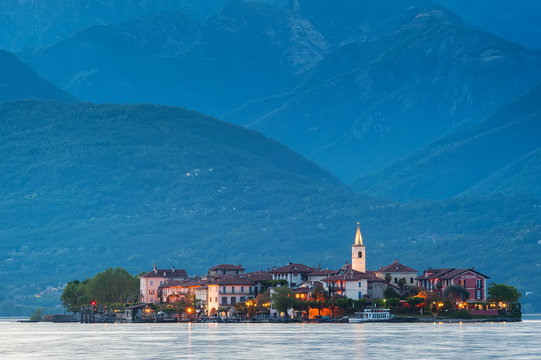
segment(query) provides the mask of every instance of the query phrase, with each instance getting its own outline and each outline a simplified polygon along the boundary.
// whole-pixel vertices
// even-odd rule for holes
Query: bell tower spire
[[[352,247],[352,269],[358,271],[365,273],[366,271],[366,259],[365,246],[363,245],[362,234],[361,236],[360,225],[357,221],[357,229],[355,237],[355,241]]]
[[[355,245],[363,245],[362,236],[360,230],[360,226],[358,221],[357,224],[357,229],[355,239]]]

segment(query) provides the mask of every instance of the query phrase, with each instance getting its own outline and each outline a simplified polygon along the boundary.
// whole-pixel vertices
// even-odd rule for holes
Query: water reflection
[[[386,358],[409,359],[455,359],[459,356],[468,359],[495,359],[503,357],[517,359],[538,359],[541,352],[541,319],[524,321],[520,323],[465,323],[391,324],[385,323],[363,324],[130,324],[69,324],[0,322],[0,359],[38,358],[71,359],[107,358],[124,359],[202,358],[209,359],[275,359],[292,358],[329,359],[342,358],[353,359]]]

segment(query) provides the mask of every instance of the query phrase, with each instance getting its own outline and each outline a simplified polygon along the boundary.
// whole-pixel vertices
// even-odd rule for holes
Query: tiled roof
[[[417,271],[402,264],[401,265],[397,259],[393,263],[380,269],[379,272],[383,273],[402,272],[412,272],[417,273]]]
[[[430,269],[424,270],[423,274],[416,278],[417,280],[436,279],[450,279],[454,278],[467,271],[471,271],[476,273],[482,277],[489,278],[489,277],[477,271],[472,268],[468,269],[460,269],[450,268],[434,269],[428,268]]]
[[[173,269],[175,268],[167,269],[156,269],[156,268],[152,271],[147,273],[142,276],[144,278],[187,278],[188,276],[187,272],[183,269]]]
[[[256,271],[258,272],[254,272],[246,274],[249,278],[256,282],[263,281],[272,280],[272,275],[270,272],[266,271]]]
[[[240,265],[224,264],[220,264],[218,265],[213,267],[209,269],[210,271],[221,270],[246,270]]]
[[[360,272],[346,272],[339,274],[330,276],[326,278],[322,279],[322,281],[357,281],[365,279],[371,279],[372,277],[371,275]]]
[[[217,285],[247,285],[251,286],[256,284],[253,280],[246,276],[224,276],[219,278],[218,278],[210,284]]]
[[[333,275],[338,273],[338,271],[337,270],[325,269],[318,269],[308,274],[311,276],[328,276]]]
[[[289,263],[288,265],[278,268],[271,270],[271,273],[275,274],[278,273],[310,273],[316,270],[316,269],[306,265],[295,263]]]

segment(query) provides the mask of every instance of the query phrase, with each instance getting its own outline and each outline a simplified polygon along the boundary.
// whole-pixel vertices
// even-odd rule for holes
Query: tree
[[[396,313],[396,309],[400,304],[400,299],[398,298],[389,298],[388,300],[387,298],[386,305],[389,307],[393,308],[395,311]]]
[[[400,278],[397,283],[397,284],[400,289],[401,294],[403,292],[405,287],[407,283],[405,278]]]
[[[32,315],[31,314],[30,320],[38,322],[42,320],[42,316],[43,312],[41,307],[38,307]]]
[[[123,303],[127,303],[136,301],[139,293],[139,282],[138,278],[131,275],[125,269],[119,268],[109,268],[90,279],[86,287],[87,294],[91,299],[96,301],[101,304]]]
[[[391,298],[399,298],[400,296],[400,295],[396,290],[391,287],[388,287],[384,292],[384,298],[388,299]]]
[[[261,282],[261,287],[260,291],[261,293],[265,292],[272,287],[272,288],[282,286],[287,286],[287,280],[283,279],[278,279],[276,280],[265,280]]]
[[[470,295],[466,288],[456,285],[451,285],[446,288],[444,292],[444,297],[448,299],[454,304],[458,302],[459,301],[466,301],[469,297]]]
[[[415,296],[407,299],[408,304],[414,308],[423,303],[425,300],[424,298],[416,296]]]
[[[353,309],[355,312],[364,310],[364,309],[366,306],[367,301],[366,298],[360,298],[362,299],[354,300],[353,301]]]
[[[292,290],[286,287],[278,287],[274,289],[274,290],[271,296],[272,302],[272,307],[281,313],[286,313],[289,308],[292,308],[294,301],[295,303],[295,298]]]
[[[519,298],[521,297],[521,293],[514,287],[509,285],[501,284],[491,283],[487,290],[490,300],[501,302],[518,302]]]
[[[88,279],[83,282],[79,282],[79,280],[75,280],[68,283],[65,288],[60,298],[67,311],[76,313],[80,311],[82,306],[89,304],[90,300],[86,293],[86,284],[88,283]]]
[[[336,300],[336,304],[338,308],[345,312],[346,314],[350,314],[353,313],[354,307],[354,300],[349,298],[347,298],[342,296]]]
[[[385,284],[386,282],[388,289],[390,286],[390,284],[392,280],[392,275],[390,273],[386,273],[384,276]]]

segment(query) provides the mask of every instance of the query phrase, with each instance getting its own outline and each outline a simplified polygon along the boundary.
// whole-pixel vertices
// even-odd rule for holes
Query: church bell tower
[[[359,221],[357,224],[357,231],[355,237],[355,242],[352,248],[352,269],[358,271],[362,272],[366,272],[366,258],[365,247],[363,244],[362,238],[360,230]]]

